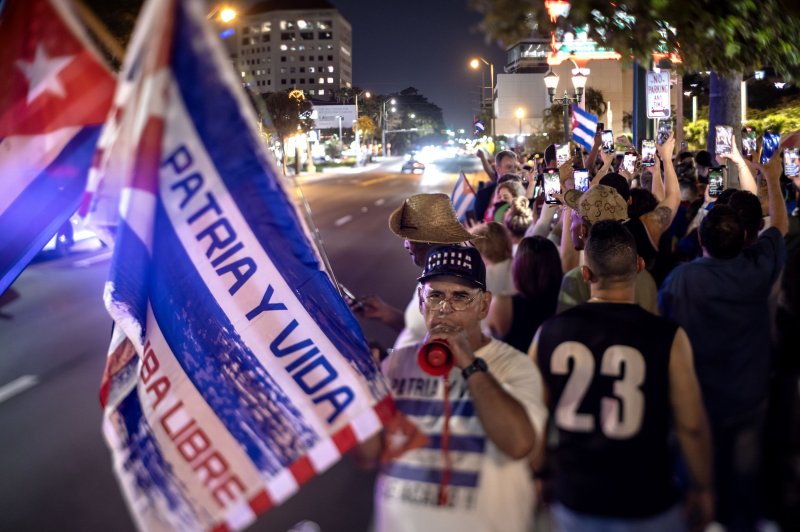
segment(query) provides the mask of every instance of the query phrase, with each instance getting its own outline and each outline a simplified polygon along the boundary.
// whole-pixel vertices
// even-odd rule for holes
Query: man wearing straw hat
[[[404,245],[416,266],[422,269],[428,251],[435,246],[445,244],[459,244],[476,238],[460,224],[449,197],[442,193],[425,193],[414,195],[406,199],[390,216],[388,222],[390,230],[396,235],[404,240]],[[360,315],[367,318],[380,320],[400,333],[394,344],[394,349],[417,344],[426,334],[425,323],[420,312],[415,290],[412,295],[410,303],[404,311],[390,305],[377,296],[368,296],[359,301],[363,306],[352,308]]]

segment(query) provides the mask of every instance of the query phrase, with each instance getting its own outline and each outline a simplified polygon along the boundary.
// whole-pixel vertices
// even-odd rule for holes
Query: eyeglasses
[[[433,290],[424,295],[425,304],[430,308],[435,308],[445,303],[449,303],[451,307],[454,311],[463,311],[467,309],[478,296],[480,293],[474,293],[471,295],[464,292],[458,292],[453,294],[449,297],[443,292],[437,290]]]

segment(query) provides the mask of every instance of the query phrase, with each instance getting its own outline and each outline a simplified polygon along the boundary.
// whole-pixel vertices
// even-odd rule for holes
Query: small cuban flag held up
[[[466,222],[467,213],[473,209],[475,201],[475,192],[466,177],[463,171],[461,171],[451,194],[451,201],[458,218],[459,222],[464,223]]]
[[[575,105],[572,105],[572,140],[582,146],[586,151],[590,151],[593,145],[598,121],[598,117],[586,111]]]
[[[256,127],[257,119],[220,43],[207,20],[204,2],[192,0],[146,0],[128,50],[101,147],[102,155],[86,202],[90,214],[119,191],[113,258],[104,297],[115,326],[100,392],[104,413],[103,431],[111,451],[115,471],[139,530],[236,531],[250,526],[258,515],[282,503],[313,477],[334,465],[342,454],[379,431],[394,411],[387,385],[374,361],[358,324],[325,271],[302,215],[291,199]]]

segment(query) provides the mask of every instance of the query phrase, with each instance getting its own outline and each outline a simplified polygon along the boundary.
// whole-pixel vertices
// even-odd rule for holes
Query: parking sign
[[[649,119],[664,118],[669,118],[671,114],[670,103],[670,73],[666,71],[658,72],[647,72],[647,88],[646,95],[647,116]]]

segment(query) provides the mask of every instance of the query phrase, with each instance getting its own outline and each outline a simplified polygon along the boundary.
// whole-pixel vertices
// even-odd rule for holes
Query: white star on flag
[[[44,92],[49,92],[62,98],[67,95],[62,84],[57,75],[73,60],[74,56],[48,57],[42,45],[38,44],[33,62],[21,60],[16,61],[18,68],[22,71],[29,82],[29,87],[26,101],[29,104]]]

